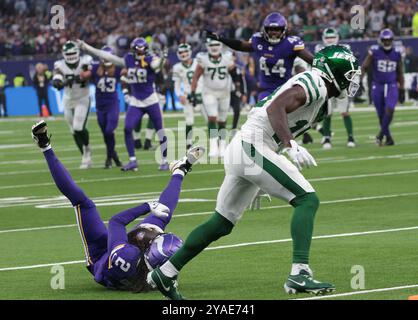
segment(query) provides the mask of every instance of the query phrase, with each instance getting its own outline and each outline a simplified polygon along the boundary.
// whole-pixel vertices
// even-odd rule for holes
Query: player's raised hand
[[[152,202],[148,202],[148,204],[150,208],[150,212],[156,216],[160,218],[165,218],[169,216],[170,210],[167,206],[156,201],[150,201]]]
[[[292,140],[290,140],[291,147],[290,148],[286,148],[283,152],[287,154],[290,159],[296,166],[300,171],[304,167],[318,166],[315,160],[311,154],[303,147],[298,145],[296,141]]]
[[[77,45],[81,50],[85,48],[85,42],[83,40],[79,39],[78,39],[75,41]]]
[[[213,32],[210,30],[206,29],[204,30],[206,34],[206,38],[208,38],[212,39],[217,40],[219,41],[219,37],[220,38],[218,34],[214,32]]]

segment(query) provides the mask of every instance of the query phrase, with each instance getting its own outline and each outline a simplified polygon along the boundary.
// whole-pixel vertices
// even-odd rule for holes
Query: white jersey
[[[207,89],[211,90],[215,90],[230,91],[231,89],[232,81],[228,69],[229,68],[234,65],[234,60],[231,52],[227,51],[222,53],[220,60],[215,61],[215,60],[211,58],[207,52],[202,52],[197,54],[196,59],[199,65],[204,69],[203,78],[203,92]]]
[[[300,86],[304,89],[306,96],[306,100],[305,104],[294,111],[287,114],[288,124],[294,138],[298,136],[310,128],[313,123],[317,122],[327,114],[326,101],[328,95],[324,80],[320,77],[318,73],[314,71],[307,71],[298,74],[289,79],[286,83],[277,89],[269,96],[258,102],[250,112],[247,120],[241,128],[242,135],[242,139],[249,143],[262,143],[277,152],[281,147],[281,143],[274,131],[271,125],[266,111],[274,99],[286,90],[296,85]]]
[[[63,75],[65,87],[64,88],[64,100],[76,100],[84,98],[89,97],[89,87],[88,82],[81,82],[78,77],[80,73],[87,70],[91,70],[92,66],[92,57],[88,55],[84,55],[80,57],[79,65],[74,69],[70,68],[66,63],[64,59],[56,61],[54,65],[54,72]]]
[[[192,65],[188,66],[181,62],[177,63],[173,66],[173,75],[172,79],[176,84],[176,88],[183,89],[181,94],[186,96],[191,93],[191,85],[192,81],[196,68],[198,64],[196,59],[193,59]],[[202,83],[202,78],[200,78],[197,85],[196,93],[201,93],[203,84]],[[176,92],[177,95],[180,95],[180,92]]]

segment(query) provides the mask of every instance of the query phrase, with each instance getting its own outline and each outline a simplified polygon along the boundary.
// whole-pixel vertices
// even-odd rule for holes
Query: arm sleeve
[[[140,216],[146,214],[151,210],[147,202],[141,205],[124,211],[114,216],[109,220],[108,229],[108,250],[109,252],[117,245],[125,243],[128,243],[127,233],[125,227],[127,225]]]
[[[107,61],[111,62],[117,66],[121,67],[125,67],[125,63],[123,58],[117,56],[105,51],[97,49],[91,46],[86,43],[84,43],[83,48],[85,50],[91,54],[100,58]]]

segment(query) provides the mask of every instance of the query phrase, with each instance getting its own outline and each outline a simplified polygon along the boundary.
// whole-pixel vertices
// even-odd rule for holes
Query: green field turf
[[[416,271],[418,231],[418,110],[396,112],[392,129],[396,146],[378,148],[374,143],[374,137],[377,132],[377,120],[374,112],[354,112],[353,117],[357,148],[347,150],[345,131],[339,115],[334,116],[332,125],[335,133],[332,150],[321,150],[319,133],[313,132],[315,143],[308,147],[318,163],[318,167],[303,172],[315,188],[322,203],[317,214],[311,252],[311,265],[317,279],[334,283],[338,291],[327,299],[404,299],[418,293],[418,275]],[[134,294],[107,290],[95,283],[85,268],[82,244],[75,222],[74,211],[54,185],[41,152],[31,143],[30,128],[35,119],[18,118],[0,121],[0,299],[163,299],[159,293]],[[272,299],[311,298],[309,295],[287,296],[282,287],[290,270],[291,256],[290,223],[292,209],[285,203],[274,198],[271,203],[263,199],[261,211],[247,211],[231,235],[216,242],[183,269],[179,279],[181,292],[189,299]],[[138,151],[140,167],[138,172],[123,173],[117,168],[102,170],[105,151],[95,117],[92,113],[89,125],[93,150],[94,169],[79,170],[80,156],[64,121],[59,117],[48,122],[56,154],[68,168],[76,181],[97,204],[103,219],[107,221],[112,215],[146,200],[156,198],[169,179],[169,173],[158,171],[153,152]],[[200,164],[185,179],[179,205],[167,230],[185,238],[194,227],[207,219],[214,210],[216,196],[223,178],[223,166],[219,164]],[[51,289],[51,267],[56,264],[65,267],[65,290]],[[352,289],[352,266],[361,265],[365,272],[365,288]],[[127,161],[123,138],[123,119],[117,131],[117,149],[123,161]],[[182,116],[165,118],[166,127],[175,129]],[[197,119],[197,126],[205,130],[203,119]]]

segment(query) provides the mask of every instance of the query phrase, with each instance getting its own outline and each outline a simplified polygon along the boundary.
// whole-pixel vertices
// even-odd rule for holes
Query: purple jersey
[[[293,64],[298,52],[299,51],[304,49],[304,43],[298,36],[285,36],[278,44],[272,45],[265,39],[261,33],[255,33],[250,40],[256,58],[259,62],[258,82],[261,90],[274,90],[285,83],[292,75]]]
[[[373,68],[372,75],[373,73],[373,82],[382,84],[389,83],[393,83],[397,82],[397,66],[399,61],[401,61],[401,54],[397,48],[393,48],[389,51],[385,51],[382,47],[377,45],[372,45],[369,51],[373,58],[372,64]]]
[[[144,100],[148,97],[155,92],[155,87],[154,83],[156,75],[156,73],[152,67],[151,69],[151,63],[156,56],[150,55],[146,55],[142,60],[137,60],[132,53],[127,53],[124,57],[125,65],[128,70],[128,79],[131,89],[131,95],[140,100]]]
[[[115,66],[115,70],[114,75],[110,76],[109,72],[105,70],[101,76],[97,73],[100,66],[100,62],[94,62],[92,68],[92,79],[96,87],[96,95],[95,93],[96,101],[96,109],[106,109],[110,107],[119,105],[117,90],[117,85],[119,81],[121,69]]]
[[[93,266],[93,272],[95,281],[109,288],[130,290],[135,282],[138,274],[138,267],[143,259],[143,254],[138,247],[129,243],[125,227],[136,218],[149,212],[151,207],[145,202],[144,204],[124,211],[112,217],[109,222],[108,229],[108,244],[107,253],[102,256]]]

